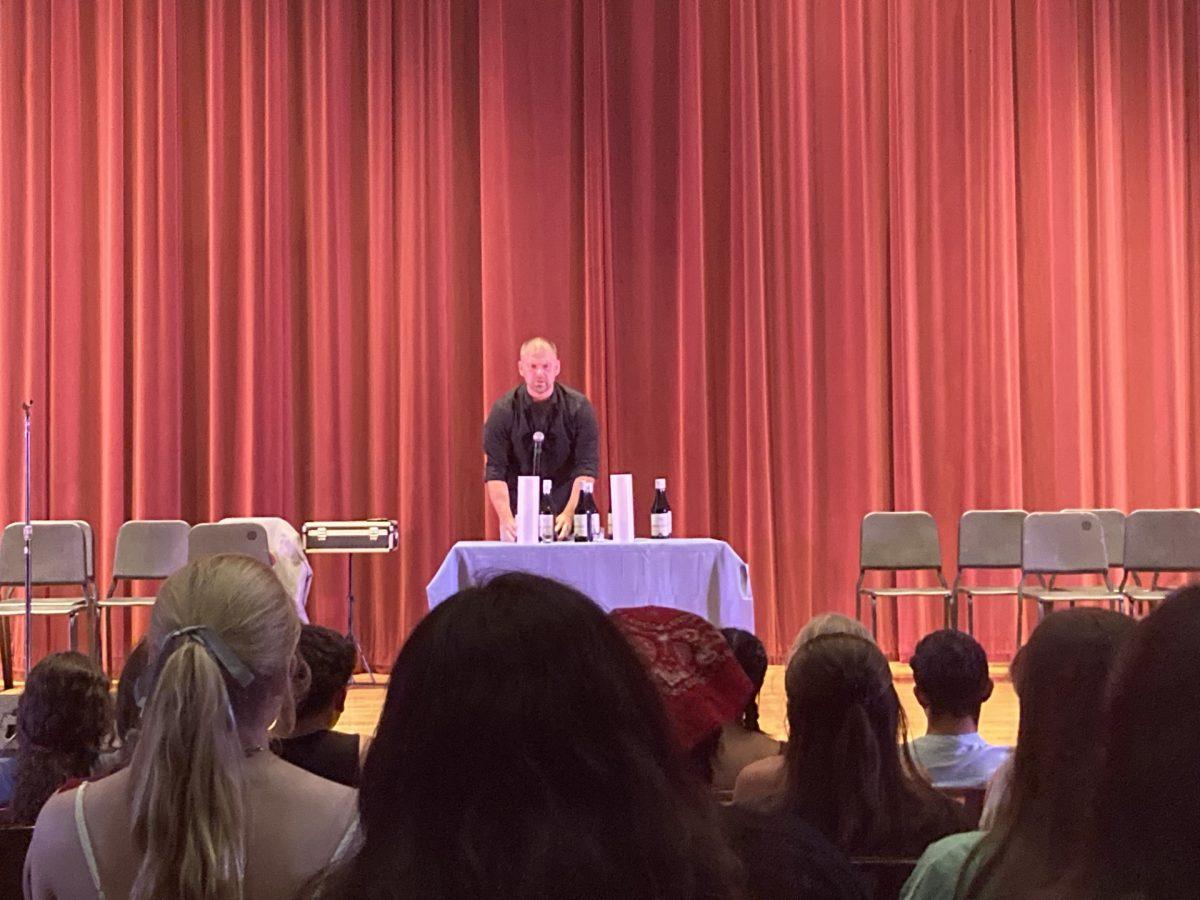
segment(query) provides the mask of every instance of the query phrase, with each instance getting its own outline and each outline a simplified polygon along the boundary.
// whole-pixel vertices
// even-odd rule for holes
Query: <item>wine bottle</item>
[[[651,537],[658,539],[670,538],[672,531],[672,515],[666,492],[666,478],[656,478],[655,483],[655,494],[651,509]]]
[[[584,483],[581,487],[580,493],[574,515],[574,541],[579,542],[591,542],[591,514],[594,507],[592,495],[592,484]]]
[[[552,543],[555,539],[555,516],[551,498],[551,489],[552,485],[550,479],[543,479],[542,484],[542,495],[540,503],[539,520],[539,532],[541,543]]]
[[[594,488],[591,494],[590,529],[590,534],[589,539],[593,541],[601,541],[605,540],[605,531],[602,522],[602,517],[598,505],[595,500]]]

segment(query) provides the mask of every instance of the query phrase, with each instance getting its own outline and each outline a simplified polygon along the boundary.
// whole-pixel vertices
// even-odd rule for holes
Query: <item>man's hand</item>
[[[515,517],[510,515],[507,520],[500,523],[500,540],[506,542],[515,542],[517,538],[517,529]]]
[[[574,512],[573,509],[560,512],[555,520],[555,532],[558,540],[567,540],[572,536],[573,528],[573,516]]]

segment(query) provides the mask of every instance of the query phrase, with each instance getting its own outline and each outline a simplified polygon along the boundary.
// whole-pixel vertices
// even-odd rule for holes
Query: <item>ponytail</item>
[[[142,857],[130,897],[140,900],[170,896],[182,900],[234,900],[241,897],[245,866],[244,754],[227,683],[218,663],[198,641],[180,640],[163,647],[157,680],[145,710],[131,767],[133,839]]]

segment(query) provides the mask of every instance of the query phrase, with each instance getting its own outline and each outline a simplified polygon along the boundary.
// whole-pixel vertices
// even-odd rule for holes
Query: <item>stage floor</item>
[[[1016,741],[1018,718],[1018,702],[1009,677],[1007,665],[992,665],[991,670],[996,689],[982,710],[980,731],[985,739],[994,744],[1012,744]],[[381,711],[386,691],[385,679],[381,679],[379,685],[371,686],[366,676],[355,676],[359,686],[350,691],[346,709],[337,730],[373,735]],[[786,702],[783,684],[783,666],[773,665],[769,669],[760,700],[760,722],[764,731],[781,738],[785,736],[785,718]],[[911,669],[906,665],[893,663],[892,668],[898,692],[905,710],[911,735],[918,736],[924,733],[926,723],[924,713],[914,699]]]

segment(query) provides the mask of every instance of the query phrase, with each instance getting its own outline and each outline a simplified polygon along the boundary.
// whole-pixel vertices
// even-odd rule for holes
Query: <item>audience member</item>
[[[610,615],[629,641],[658,689],[675,734],[697,774],[708,784],[712,784],[724,726],[734,722],[754,694],[754,688],[722,634],[704,619],[691,613],[657,606],[646,606],[614,610]]]
[[[65,782],[92,776],[103,745],[111,736],[113,717],[108,678],[95,662],[81,653],[69,651],[50,654],[33,666],[17,706],[17,753],[12,762],[12,793],[7,819],[9,824],[32,825],[46,802]]]
[[[462,591],[436,607],[413,631],[394,664],[381,721],[364,766],[360,797],[364,842],[341,876],[339,896],[356,898],[533,897],[723,898],[735,895],[738,864],[720,835],[712,802],[682,761],[661,701],[627,640],[598,607],[572,588],[537,576],[513,573]]]
[[[1080,608],[1053,613],[1040,623],[1013,662],[1012,677],[1020,702],[1019,730],[1007,795],[1001,799],[995,827],[989,832],[970,832],[942,839],[927,849],[901,895],[906,898],[995,898],[1037,894],[1049,890],[1063,872],[1066,861],[1078,858],[1085,823],[1093,802],[1097,766],[1100,758],[1102,702],[1107,679],[1120,647],[1134,628],[1131,619],[1109,610]]]
[[[962,631],[947,629],[929,633],[918,642],[911,660],[916,698],[926,713],[927,730],[925,735],[909,742],[909,749],[912,757],[937,788],[969,788],[986,786],[996,770],[1009,756],[1010,748],[988,744],[978,733],[981,706],[992,694],[993,686],[984,649],[973,637]]]
[[[722,726],[718,750],[713,763],[712,787],[715,791],[731,794],[738,775],[745,766],[762,759],[780,756],[783,748],[781,743],[762,732],[759,726],[758,700],[768,668],[768,658],[762,642],[752,633],[737,628],[725,628],[722,632],[735,657],[752,684],[753,694],[739,717],[732,722]]]
[[[742,804],[759,801],[779,794],[783,791],[786,773],[782,754],[753,762],[744,767],[735,780],[733,799],[735,803]],[[872,640],[870,633],[859,621],[837,613],[826,613],[815,616],[801,629],[788,652],[785,662],[789,665],[799,648],[815,637],[827,634],[851,634],[868,641]]]
[[[299,651],[310,672],[309,687],[296,706],[296,724],[290,735],[279,742],[277,751],[285,760],[324,778],[353,787],[358,786],[362,751],[359,734],[337,732],[333,730],[345,707],[348,687],[356,661],[357,651],[351,639],[329,628],[309,624],[302,626]]]
[[[851,856],[915,856],[933,840],[968,827],[963,807],[940,794],[902,764],[898,740],[904,737],[903,714],[886,657],[873,642],[852,635],[830,634],[814,638],[802,646],[788,666],[785,678],[788,708],[789,740],[785,757],[785,791],[775,802],[779,808],[813,825],[836,846]]]
[[[129,768],[51,798],[39,817],[26,864],[27,898],[106,896],[142,898],[260,898],[292,896],[319,879],[321,870],[341,852],[355,832],[354,792],[291,765],[264,750],[272,721],[286,732],[292,721],[291,672],[300,626],[293,604],[270,569],[248,556],[210,556],[190,563],[163,583],[153,608],[148,638],[149,665],[137,688],[146,699],[139,735]]]
[[[1200,894],[1200,677],[1200,586],[1193,585],[1176,592],[1136,627],[1114,670],[1103,731],[1105,749],[1095,802],[1079,811],[1092,813],[1081,853],[1072,888],[1059,894],[1081,898],[1146,898],[1150,900],[1183,900]]]
[[[131,761],[140,725],[141,711],[138,700],[136,686],[146,668],[149,655],[146,641],[143,637],[127,654],[118,682],[116,697],[116,720],[117,748],[102,755],[98,765],[99,772],[109,774],[127,766]]]

